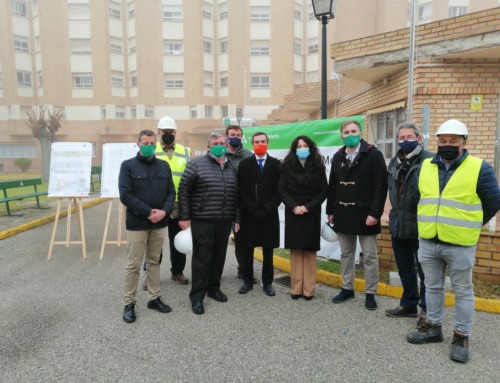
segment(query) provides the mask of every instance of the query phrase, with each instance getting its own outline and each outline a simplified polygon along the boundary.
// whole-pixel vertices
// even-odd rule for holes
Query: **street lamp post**
[[[315,16],[322,24],[322,58],[321,89],[321,119],[327,119],[327,42],[326,25],[328,24],[329,20],[334,18],[334,14],[333,12],[335,8],[337,0],[312,0]]]
[[[243,117],[243,108],[241,107],[237,107],[236,112],[236,118],[238,122],[239,127],[241,125],[241,121]]]

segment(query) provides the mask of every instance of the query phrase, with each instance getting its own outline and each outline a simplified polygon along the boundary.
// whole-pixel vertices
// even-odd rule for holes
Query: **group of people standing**
[[[326,199],[326,217],[337,233],[341,250],[342,290],[331,299],[336,304],[354,298],[355,244],[360,242],[365,275],[365,309],[377,309],[376,295],[379,276],[377,236],[381,231],[381,220],[388,191],[391,204],[389,223],[394,253],[404,290],[399,306],[385,312],[390,317],[418,317],[418,304],[421,308],[417,331],[406,336],[409,342],[418,344],[443,341],[441,326],[444,298],[444,267],[448,266],[456,301],[456,320],[451,359],[462,362],[468,361],[468,340],[474,307],[472,272],[474,253],[480,229],[500,209],[500,192],[493,170],[489,164],[468,154],[465,145],[468,134],[464,124],[456,120],[447,121],[437,131],[438,151],[435,155],[423,149],[420,132],[415,124],[405,123],[398,127],[397,136],[399,150],[387,169],[383,154],[361,138],[361,128],[357,119],[342,122],[341,137],[345,145],[333,156],[329,180],[316,143],[305,135],[296,137],[282,162],[268,154],[269,137],[262,131],[251,136],[252,152],[242,147],[242,128],[234,125],[227,126],[225,135],[214,133],[209,137],[207,155],[190,159],[190,150],[175,142],[176,123],[169,117],[165,117],[157,124],[162,141],[157,143],[155,133],[146,129],[139,134],[137,156],[122,163],[119,179],[120,200],[127,207],[128,259],[124,287],[124,322],[135,322],[136,293],[141,265],[145,259],[148,308],[166,313],[172,310],[160,297],[159,267],[166,226],[169,230],[172,279],[181,284],[189,284],[184,274],[185,256],[173,247],[173,237],[181,230],[191,229],[193,245],[190,300],[194,314],[203,314],[205,295],[221,303],[228,300],[220,285],[230,234],[233,230],[239,278],[244,281],[238,293],[245,294],[252,290],[256,281],[253,265],[253,252],[256,247],[262,247],[263,259],[262,276],[263,292],[272,298],[276,293],[273,287],[273,250],[279,246],[280,228],[278,209],[282,202],[285,208],[284,247],[291,252],[291,298],[310,300],[315,296],[317,252],[320,248],[320,236],[322,220],[321,206]]]

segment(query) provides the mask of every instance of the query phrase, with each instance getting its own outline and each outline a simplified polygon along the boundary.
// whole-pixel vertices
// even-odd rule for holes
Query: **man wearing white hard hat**
[[[177,126],[175,121],[170,116],[164,116],[159,121],[157,126],[159,138],[162,138],[156,142],[155,157],[168,163],[172,171],[172,177],[176,193],[176,198],[173,210],[169,217],[168,224],[168,232],[172,279],[178,283],[184,285],[189,283],[188,279],[183,274],[186,262],[186,254],[179,252],[174,245],[174,238],[180,231],[178,216],[178,189],[181,177],[191,156],[191,149],[176,142]],[[143,289],[147,290],[147,285],[144,281]]]
[[[474,294],[472,276],[476,246],[480,235],[481,227],[493,217],[500,208],[500,192],[493,168],[486,162],[469,154],[466,148],[468,133],[466,125],[459,120],[448,120],[440,126],[437,132],[437,153],[433,158],[425,160],[422,165],[418,183],[420,196],[417,220],[420,239],[418,257],[425,275],[427,318],[423,326],[407,335],[407,341],[416,344],[423,344],[443,341],[442,326],[444,299],[445,268],[448,267],[452,288],[455,295],[455,325],[450,356],[453,361],[465,363],[469,358],[469,339],[474,312]]]

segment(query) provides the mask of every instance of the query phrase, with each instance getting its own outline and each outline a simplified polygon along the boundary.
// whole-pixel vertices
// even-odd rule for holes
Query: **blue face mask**
[[[299,159],[305,159],[310,155],[310,151],[309,148],[300,148],[296,150],[296,154]]]
[[[418,145],[419,144],[417,140],[402,140],[404,141],[399,141],[398,144],[401,149],[402,152],[406,154],[413,152]]]
[[[241,138],[237,137],[231,137],[227,139],[231,147],[235,148],[239,148],[241,144]]]

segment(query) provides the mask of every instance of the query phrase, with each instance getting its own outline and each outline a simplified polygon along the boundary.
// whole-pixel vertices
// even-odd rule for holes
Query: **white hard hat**
[[[177,128],[175,121],[170,117],[168,116],[163,116],[159,121],[157,127],[158,130],[164,130],[169,129],[176,130]]]
[[[322,238],[328,242],[334,242],[338,241],[338,237],[334,229],[333,225],[331,225],[327,222],[322,226],[321,230],[321,234]]]
[[[175,237],[174,240],[174,245],[177,250],[181,253],[191,255],[193,247],[192,238],[191,228],[189,227],[185,230],[180,231]]]
[[[436,131],[436,136],[438,136],[442,134],[454,134],[464,136],[465,139],[469,138],[468,137],[468,131],[466,125],[462,122],[458,120],[454,119],[450,119],[442,124],[440,126],[437,132]]]

